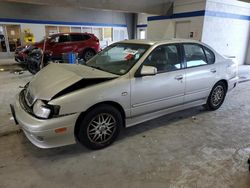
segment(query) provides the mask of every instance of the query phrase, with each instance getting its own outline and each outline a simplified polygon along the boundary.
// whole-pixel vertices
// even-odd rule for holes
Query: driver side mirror
[[[142,76],[152,76],[157,74],[157,68],[153,66],[147,66],[143,65],[140,71],[139,75]]]

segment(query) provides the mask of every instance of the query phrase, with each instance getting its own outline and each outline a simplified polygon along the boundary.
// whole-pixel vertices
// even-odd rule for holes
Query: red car
[[[52,60],[61,60],[62,58],[62,54],[65,53],[73,52],[78,53],[78,57],[85,60],[86,61],[93,57],[93,56],[101,50],[100,47],[99,39],[94,35],[89,33],[61,33],[59,34],[55,34],[50,36],[46,38],[45,47],[45,51],[50,52],[52,55]],[[25,62],[28,54],[32,48],[39,48],[43,49],[44,44],[44,40],[41,41],[33,44],[34,45],[21,46],[16,49],[15,54],[15,60],[18,62]]]

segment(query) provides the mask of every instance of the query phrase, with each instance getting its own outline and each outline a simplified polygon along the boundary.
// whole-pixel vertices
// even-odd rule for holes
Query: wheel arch
[[[95,49],[90,47],[87,47],[83,49],[81,53],[82,56],[86,51],[90,50],[94,52],[96,54],[97,53]]]
[[[78,139],[78,135],[77,133],[79,132],[80,124],[81,121],[85,116],[88,112],[100,105],[110,105],[116,108],[121,114],[123,121],[123,125],[121,126],[125,127],[125,119],[126,117],[125,112],[123,108],[119,103],[112,101],[103,101],[105,102],[101,102],[94,105],[90,107],[85,111],[81,113],[77,119],[76,124],[75,122],[74,134],[77,139]]]
[[[220,80],[213,85],[215,85],[220,82],[224,83],[226,87],[226,91],[228,91],[228,83],[226,79],[222,79]]]

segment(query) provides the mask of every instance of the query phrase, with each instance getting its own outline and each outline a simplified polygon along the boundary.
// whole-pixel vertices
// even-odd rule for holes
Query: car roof
[[[157,45],[171,43],[192,43],[203,44],[200,42],[195,40],[187,39],[172,38],[172,39],[156,40],[150,40],[140,39],[124,40],[117,43],[123,43],[138,44],[153,45]]]
[[[93,35],[93,34],[85,32],[84,33],[78,32],[66,32],[62,33],[58,33],[50,35],[48,36],[54,36],[58,35],[56,36],[63,35],[73,35],[71,34],[75,35],[73,34],[82,35],[84,34],[89,35]]]

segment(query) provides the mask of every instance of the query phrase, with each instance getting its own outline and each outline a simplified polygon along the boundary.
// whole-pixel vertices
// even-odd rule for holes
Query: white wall
[[[204,23],[202,38],[202,42],[207,43],[220,53],[224,55],[236,56],[236,62],[239,64],[244,64],[247,54],[247,49],[249,40],[250,22],[249,20],[244,20],[229,18],[211,16],[207,15],[209,16],[205,16]],[[245,15],[250,16],[250,5],[247,3],[239,2],[232,0],[207,0],[206,11],[223,12],[237,14]]]
[[[174,34],[175,26],[174,27],[174,22],[171,20],[159,20],[155,21],[149,21],[148,23],[147,34],[147,38],[150,40],[157,40],[164,39],[173,38]]]
[[[138,13],[137,16],[137,25],[142,25],[147,24],[147,18],[150,16],[154,16],[152,15],[142,13]]]
[[[248,44],[248,49],[245,63],[248,65],[250,65],[250,38]],[[250,33],[249,34],[250,36]]]
[[[148,39],[164,39],[171,38],[175,37],[175,26],[176,22],[181,21],[190,21],[190,32],[194,33],[194,39],[199,40],[208,44],[220,53],[224,55],[236,56],[235,60],[240,64],[246,63],[250,64],[250,20],[244,20],[239,16],[236,15],[241,15],[250,16],[250,4],[234,0],[174,0],[174,8],[173,10],[174,14],[203,10],[207,11],[205,16],[184,18],[156,20],[148,22],[148,29],[147,33]],[[218,14],[218,13],[222,12],[222,15]]]

